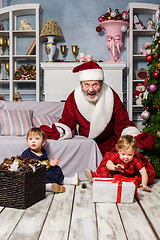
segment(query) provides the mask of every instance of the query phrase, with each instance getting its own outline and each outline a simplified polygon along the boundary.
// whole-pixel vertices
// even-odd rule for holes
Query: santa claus
[[[135,126],[135,124],[131,121],[129,119],[127,111],[116,92],[110,87],[104,83],[104,76],[102,68],[95,62],[91,61],[77,66],[73,69],[73,73],[78,73],[79,75],[80,86],[79,86],[70,94],[65,103],[64,109],[61,118],[58,123],[52,125],[52,129],[46,126],[41,126],[45,131],[48,137],[55,139],[55,137],[61,139],[72,138],[74,130],[77,124],[79,127],[79,135],[81,135],[95,140],[98,145],[101,152],[103,156],[108,151],[115,151],[115,145],[121,135],[129,134],[133,136],[141,135],[139,131]],[[57,134],[57,129],[58,131],[58,137]]]

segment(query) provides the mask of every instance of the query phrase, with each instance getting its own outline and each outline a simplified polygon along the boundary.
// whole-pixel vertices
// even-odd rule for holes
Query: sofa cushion
[[[0,119],[1,131],[1,135],[6,136],[14,136],[14,135],[18,136],[22,136],[26,135],[29,129],[32,128],[32,118],[33,112],[29,110],[18,110],[20,111],[12,110],[8,110],[0,109]]]
[[[57,119],[59,118],[53,115],[39,115],[37,116],[33,116],[33,117],[32,121],[34,126],[36,127],[40,127],[42,125],[47,125],[49,126],[53,124],[51,123],[57,123],[59,119]]]

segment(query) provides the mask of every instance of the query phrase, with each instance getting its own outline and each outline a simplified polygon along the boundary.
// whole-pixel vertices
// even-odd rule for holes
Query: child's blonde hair
[[[40,135],[38,136],[42,137],[43,142],[44,141],[48,138],[47,137],[45,133],[44,130],[38,127],[34,127],[32,128],[28,131],[26,139],[27,138],[28,139],[30,135]]]
[[[120,137],[117,144],[116,145],[116,150],[118,151],[122,149],[126,149],[125,150],[129,148],[131,146],[134,152],[135,152],[139,149],[138,148],[136,141],[134,137],[130,135],[124,135]]]

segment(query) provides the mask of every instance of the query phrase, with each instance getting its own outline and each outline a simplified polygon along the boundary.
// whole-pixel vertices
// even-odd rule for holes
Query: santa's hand
[[[55,159],[54,160],[54,156],[53,155],[50,161],[50,165],[53,166],[57,166],[59,163],[60,159],[59,158]]]
[[[72,138],[72,133],[70,128],[66,125],[62,123],[55,123],[55,125],[57,129],[60,134],[60,138],[58,139],[68,139]]]
[[[124,166],[120,164],[116,164],[118,165],[115,165],[115,171],[119,171],[123,173],[124,171]]]

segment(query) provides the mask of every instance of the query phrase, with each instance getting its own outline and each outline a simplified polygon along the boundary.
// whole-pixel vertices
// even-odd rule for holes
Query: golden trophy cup
[[[9,54],[9,45],[10,41],[8,37],[6,40],[6,44],[8,51],[8,56]]]
[[[64,62],[64,58],[66,54],[67,45],[60,45],[61,52],[63,56],[63,60]]]
[[[0,41],[1,51],[1,57],[3,54],[3,47],[5,43],[5,38],[4,37],[0,37]]]
[[[76,57],[78,52],[78,45],[73,45],[71,46],[72,48],[72,52],[74,56],[74,61],[76,61]]]
[[[9,69],[10,67],[9,62],[5,62],[5,68],[7,72],[7,79],[9,79]]]

